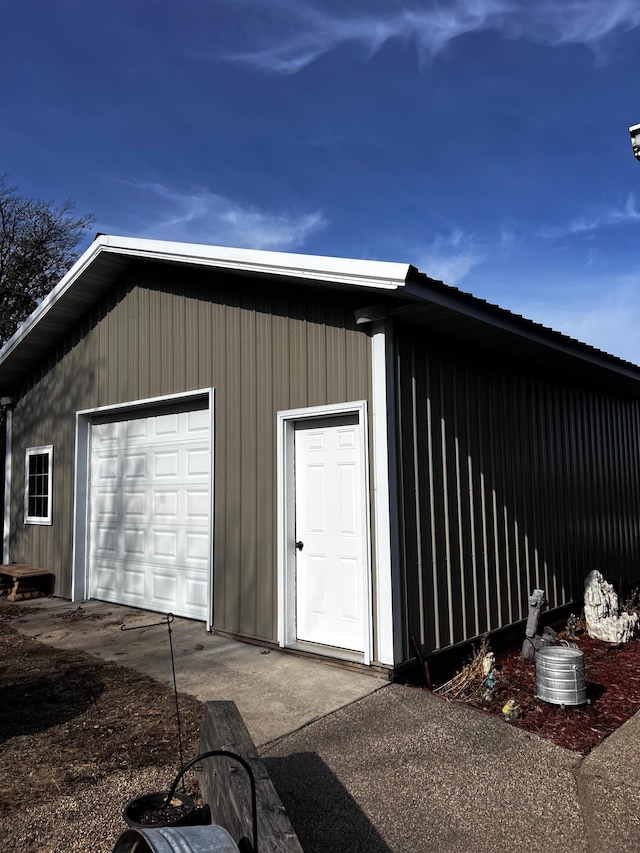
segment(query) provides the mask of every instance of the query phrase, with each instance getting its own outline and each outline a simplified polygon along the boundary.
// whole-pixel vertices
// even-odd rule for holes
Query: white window
[[[25,524],[52,525],[52,487],[53,465],[53,446],[27,448],[25,462]]]

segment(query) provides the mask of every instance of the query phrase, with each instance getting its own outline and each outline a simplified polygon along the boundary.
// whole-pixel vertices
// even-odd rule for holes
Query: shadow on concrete
[[[370,853],[392,853],[390,849],[368,818],[341,782],[316,753],[305,752],[283,757],[263,757],[263,761],[297,834],[305,853],[325,853],[330,850],[334,853],[353,853],[358,850]]]

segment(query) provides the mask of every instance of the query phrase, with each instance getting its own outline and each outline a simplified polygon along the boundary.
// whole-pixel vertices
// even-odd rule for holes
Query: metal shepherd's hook
[[[182,770],[184,763],[182,729],[179,708],[174,656],[171,625],[175,618],[172,613],[168,613],[162,621],[141,625],[129,626],[121,625],[121,631],[128,631],[155,627],[163,625],[167,625],[170,650],[176,714],[178,736],[179,754],[179,765]]]

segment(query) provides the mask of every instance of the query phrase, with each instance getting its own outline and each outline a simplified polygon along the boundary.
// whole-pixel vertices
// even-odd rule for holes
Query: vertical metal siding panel
[[[495,375],[487,376],[487,395],[486,399],[489,428],[485,437],[487,442],[485,450],[486,469],[487,473],[486,482],[487,487],[486,500],[487,527],[489,551],[489,558],[491,567],[490,580],[490,589],[493,593],[491,604],[491,616],[490,627],[495,628],[503,626],[505,622],[504,602],[504,592],[502,586],[502,559],[499,530],[501,522],[496,491],[496,478],[498,442],[496,419],[496,402]]]
[[[240,323],[240,391],[241,395],[240,408],[241,417],[236,426],[240,433],[241,451],[239,475],[241,489],[239,497],[240,507],[240,553],[239,572],[241,577],[240,594],[240,631],[245,634],[254,634],[256,630],[258,605],[256,576],[257,537],[256,485],[257,477],[257,425],[259,421],[256,403],[257,399],[257,376],[256,321],[253,299],[249,294],[241,298]]]
[[[215,389],[214,440],[215,468],[214,485],[214,571],[213,594],[214,626],[229,629],[236,615],[236,609],[228,607],[227,579],[230,572],[227,568],[227,533],[233,508],[228,506],[229,492],[232,487],[232,476],[229,466],[229,437],[227,429],[228,391],[230,384],[226,378],[227,374],[228,346],[227,342],[226,313],[224,306],[211,302],[207,313],[208,321],[201,331],[211,343],[211,352],[212,384]],[[232,521],[237,524],[236,516]]]
[[[483,585],[485,594],[484,609],[486,631],[498,624],[493,611],[497,609],[496,597],[492,595],[491,579],[493,563],[493,551],[489,549],[490,514],[488,510],[490,492],[487,491],[487,474],[488,454],[487,447],[490,436],[490,425],[487,413],[486,388],[487,388],[486,377],[478,373],[477,378],[478,398],[478,415],[477,415],[479,434],[478,452],[480,476],[479,480],[480,496],[480,509],[482,540],[482,551]]]
[[[469,545],[471,540],[471,525],[469,519],[469,500],[470,490],[467,461],[468,443],[465,414],[468,403],[466,396],[466,371],[464,363],[455,374],[453,403],[454,407],[453,416],[455,460],[457,527],[457,548],[460,573],[461,596],[460,603],[462,622],[461,632],[463,640],[475,634],[475,621],[473,595],[474,577]]]
[[[150,331],[151,321],[150,312],[151,308],[149,287],[138,287],[135,289],[138,318],[137,339],[136,343],[138,354],[138,394],[140,399],[148,398],[150,394],[150,369],[151,360]]]
[[[276,471],[276,422],[274,401],[273,374],[274,354],[273,349],[272,312],[267,300],[257,301],[255,314],[256,334],[256,414],[257,418],[256,439],[255,534],[256,538],[255,555],[256,624],[253,633],[266,639],[274,636],[277,623],[276,567],[276,544],[274,532],[276,528],[275,495]]]
[[[442,406],[441,375],[441,359],[429,356],[427,364],[427,398],[429,402],[429,439],[428,437],[430,478],[429,484],[431,499],[430,509],[433,552],[434,582],[435,597],[433,605],[437,612],[438,624],[437,648],[450,645],[452,633],[449,615],[449,545],[447,525],[446,494],[446,464],[443,454],[445,442]]]
[[[187,389],[186,376],[186,359],[187,341],[186,318],[186,298],[184,293],[177,294],[173,293],[168,294],[168,300],[171,304],[172,312],[172,356],[171,389],[166,393],[175,393]],[[189,340],[189,348],[197,342]]]
[[[476,377],[468,364],[465,375],[465,393],[466,405],[464,414],[467,440],[466,441],[469,525],[469,544],[472,576],[473,598],[473,634],[477,636],[486,629],[486,621],[480,614],[485,612],[480,603],[484,598],[485,592],[483,571],[481,571],[484,562],[482,550],[481,499],[479,484],[480,466],[478,453],[479,449],[478,435],[479,421],[477,414],[477,394]]]
[[[359,334],[352,332],[347,332],[346,345],[346,388],[347,400],[371,399],[371,349],[370,340],[366,334]]]
[[[634,427],[636,404],[632,401],[624,401],[623,406],[623,431],[625,462],[624,468],[627,478],[626,514],[629,531],[629,551],[628,555],[630,574],[629,580],[635,580],[635,569],[634,562],[638,553],[640,516],[640,509],[638,504],[640,489],[640,483],[637,464],[638,456],[633,449],[640,447],[637,442]]]
[[[225,627],[229,630],[240,632],[242,624],[241,550],[242,530],[241,499],[238,487],[242,466],[242,378],[240,368],[240,349],[241,345],[240,316],[237,307],[233,305],[227,305],[225,311],[226,368],[225,379],[226,397],[223,415],[225,423],[227,477],[226,482],[225,501],[220,511],[226,528],[226,548],[224,560],[225,584]]]
[[[162,369],[161,354],[163,347],[167,343],[163,340],[162,323],[161,300],[162,294],[154,289],[149,289],[149,370],[148,374],[149,384],[148,393],[149,397],[160,395]]]
[[[557,446],[556,421],[554,403],[554,389],[545,383],[544,388],[544,422],[545,434],[543,445],[545,451],[547,492],[549,497],[548,528],[548,551],[547,558],[552,578],[553,600],[557,606],[564,602],[563,588],[558,585],[558,568],[562,563],[562,555],[559,551],[559,542],[560,514],[562,506],[558,489],[559,473],[557,462]]]
[[[313,305],[308,308],[306,328],[307,336],[307,354],[309,367],[307,372],[308,406],[323,405],[328,402],[327,389],[326,358],[326,338],[324,326],[324,313],[319,305]]]
[[[510,474],[513,464],[511,445],[512,415],[510,407],[508,376],[501,375],[499,379],[497,405],[499,415],[497,424],[499,437],[498,444],[500,460],[497,483],[501,529],[502,570],[506,618],[509,624],[516,619],[517,605],[515,598],[514,580],[515,568],[513,535],[510,510],[512,510],[510,483]]]
[[[410,356],[411,371],[410,404],[406,413],[411,430],[411,443],[408,455],[411,462],[413,499],[412,538],[415,543],[414,574],[410,597],[407,603],[409,623],[412,627],[412,631],[419,639],[421,643],[425,643],[426,633],[425,629],[426,613],[431,611],[433,604],[425,599],[424,582],[425,564],[429,552],[425,553],[424,537],[429,535],[428,525],[424,522],[429,518],[424,508],[428,505],[428,494],[425,494],[425,486],[428,481],[427,465],[429,456],[424,452],[427,423],[427,414],[424,408],[425,392],[425,373],[423,360],[416,364],[415,349],[412,346]]]
[[[343,326],[343,312],[330,302],[325,308],[326,322],[325,331],[327,387],[331,389],[334,400],[347,401],[347,379],[345,367],[347,363],[347,338]],[[362,330],[360,337],[369,341],[366,331]]]
[[[274,399],[274,408],[275,412],[288,409],[292,407],[290,391],[289,373],[290,355],[290,342],[289,323],[286,317],[275,309],[272,318],[272,351],[273,355],[272,372],[273,376],[272,380]],[[286,306],[283,305],[281,310],[284,312]]]
[[[446,489],[446,497],[444,504],[447,531],[448,551],[448,597],[449,619],[451,631],[451,643],[457,643],[466,637],[466,616],[464,610],[463,564],[459,546],[460,532],[460,519],[459,512],[460,504],[459,481],[457,466],[457,420],[456,416],[457,372],[457,364],[455,360],[448,359],[444,369],[444,381],[440,382],[443,402],[443,458],[445,462],[444,480]]]
[[[576,526],[576,517],[578,505],[576,483],[577,450],[572,425],[573,420],[569,415],[570,397],[567,389],[563,388],[560,394],[559,403],[559,415],[561,427],[563,455],[563,469],[562,473],[563,491],[562,524],[564,528],[564,549],[563,558],[566,575],[567,589],[566,594],[567,600],[574,600],[578,594],[578,580],[576,574],[577,561],[576,544],[577,535]]]
[[[308,406],[308,366],[306,320],[306,312],[305,308],[294,303],[290,306],[289,345],[291,356],[288,366],[288,372],[290,384],[290,394],[291,406],[295,408]]]
[[[403,570],[403,611],[406,627],[405,647],[409,650],[409,639],[412,634],[430,650],[435,646],[434,635],[427,632],[422,633],[421,620],[416,605],[420,606],[420,583],[419,574],[422,556],[418,547],[418,526],[420,522],[417,500],[417,462],[415,454],[416,431],[413,397],[414,372],[413,367],[414,350],[406,340],[400,339],[396,351],[397,393],[396,399],[399,427],[398,432],[399,476],[401,541]],[[425,615],[431,612],[429,605],[424,604]]]
[[[615,425],[616,429],[616,444],[619,454],[619,474],[621,485],[621,522],[623,527],[624,547],[624,564],[625,580],[631,580],[630,571],[633,551],[632,542],[631,520],[629,509],[631,503],[630,482],[631,473],[630,462],[627,451],[626,416],[626,401],[617,401]]]
[[[211,386],[211,381],[200,380],[200,364],[205,362],[205,357],[202,347],[199,331],[199,313],[206,313],[206,302],[200,311],[197,300],[191,295],[185,299],[184,322],[184,339],[181,346],[184,354],[184,390]]]
[[[517,439],[519,428],[517,417],[517,409],[514,405],[514,400],[517,400],[516,383],[514,376],[510,373],[505,376],[501,401],[502,415],[504,422],[504,456],[502,471],[502,478],[504,485],[503,510],[505,534],[505,549],[507,557],[507,569],[510,621],[517,621],[522,616],[522,591],[520,567],[519,533],[518,526],[519,507],[518,494],[514,481],[516,472],[520,466]]]

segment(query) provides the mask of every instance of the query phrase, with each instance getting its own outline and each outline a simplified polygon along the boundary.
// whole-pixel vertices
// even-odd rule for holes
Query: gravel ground
[[[126,826],[121,811],[130,799],[155,790],[166,790],[175,776],[179,763],[174,693],[170,688],[132,670],[91,657],[83,652],[56,649],[14,632],[7,623],[15,613],[3,606],[0,619],[0,848],[13,853],[65,853],[69,851],[109,853]],[[191,696],[179,694],[185,757],[194,756],[205,707]],[[193,776],[185,781],[189,793],[199,797]]]

